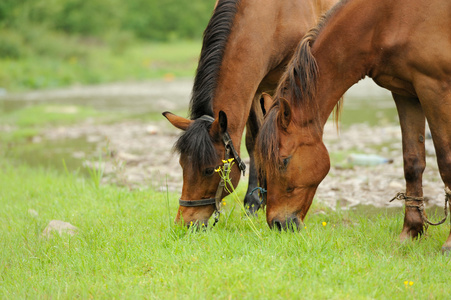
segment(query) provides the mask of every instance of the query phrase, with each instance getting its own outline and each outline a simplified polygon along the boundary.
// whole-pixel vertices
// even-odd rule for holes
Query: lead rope
[[[391,202],[395,200],[405,200],[405,207],[416,207],[419,211],[427,231],[428,224],[434,226],[440,225],[444,223],[447,218],[448,214],[448,208],[447,210],[448,203],[451,197],[451,190],[447,187],[445,187],[445,196],[444,213],[445,215],[442,220],[436,223],[430,221],[425,214],[424,209],[424,197],[418,197],[408,196],[404,193],[400,192],[392,199],[389,201]]]

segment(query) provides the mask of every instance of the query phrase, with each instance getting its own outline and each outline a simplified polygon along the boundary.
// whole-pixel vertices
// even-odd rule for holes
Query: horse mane
[[[190,103],[190,119],[194,121],[179,138],[174,146],[174,150],[186,157],[194,169],[199,170],[205,166],[210,166],[216,163],[218,158],[213,142],[213,137],[210,136],[209,130],[213,121],[200,118],[202,115],[208,115],[214,117],[213,104],[212,104],[219,74],[227,41],[231,32],[238,5],[240,0],[219,0],[211,18],[204,32],[202,48],[194,82]]]
[[[276,174],[281,171],[280,167],[281,163],[279,156],[279,134],[277,128],[280,98],[288,98],[291,102],[290,104],[301,112],[308,112],[304,115],[313,116],[318,116],[318,102],[316,101],[317,83],[319,76],[319,69],[315,58],[312,53],[311,49],[318,36],[327,22],[348,0],[342,0],[333,6],[329,11],[322,15],[316,26],[309,30],[300,43],[280,80],[274,95],[274,100],[273,104],[266,114],[265,119],[257,139],[257,152],[255,156],[259,170],[259,176],[266,179],[266,174]],[[338,126],[339,115],[341,110],[341,100],[337,104],[334,115]],[[301,115],[301,122],[308,122],[303,115]],[[312,125],[319,126],[318,122]],[[318,120],[318,118],[314,118],[312,121]]]
[[[208,115],[213,116],[213,111],[212,102],[214,95],[225,49],[232,27],[237,10],[238,5],[240,0],[219,0],[216,8],[204,32],[202,48],[195,77],[190,103],[190,117],[193,121],[203,115]]]
[[[349,0],[342,0],[333,6],[331,9],[321,16],[316,26],[309,30],[299,44],[296,50],[279,82],[278,88],[276,89],[275,96],[276,99],[289,95],[292,102],[291,104],[297,107],[307,108],[312,107],[316,109],[316,103],[315,98],[317,90],[317,84],[319,73],[317,62],[311,51],[311,49],[318,36],[331,16],[335,14],[337,10],[343,6]]]

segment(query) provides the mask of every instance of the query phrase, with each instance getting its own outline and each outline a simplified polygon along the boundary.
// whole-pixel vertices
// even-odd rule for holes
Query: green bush
[[[26,51],[24,46],[24,42],[22,37],[16,32],[8,30],[0,30],[0,58],[4,58],[17,59],[23,57]]]
[[[176,38],[200,38],[213,9],[214,2],[210,0],[181,1],[177,0],[130,0],[126,1],[116,0],[26,0],[1,0],[0,5],[0,28],[32,28],[36,26],[49,30],[62,32],[72,35],[91,36],[104,38],[115,33],[126,32],[141,39],[160,40],[168,40]]]

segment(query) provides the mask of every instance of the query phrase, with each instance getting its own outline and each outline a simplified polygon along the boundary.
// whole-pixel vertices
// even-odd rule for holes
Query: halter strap
[[[238,154],[234,146],[231,138],[227,131],[225,132],[224,132],[222,136],[223,142],[227,152],[227,149],[230,149],[234,158],[238,165],[239,169],[243,172],[243,176],[245,175],[246,167],[245,163],[242,160]]]
[[[181,206],[190,207],[194,207],[203,206],[212,205],[216,204],[216,198],[208,198],[210,199],[192,200],[185,200],[179,199],[179,205]]]
[[[222,140],[226,149],[230,149],[235,160],[236,161],[239,168],[243,173],[243,177],[245,175],[246,167],[245,163],[244,163],[236,150],[234,146],[231,138],[228,132],[226,130],[222,135]],[[215,119],[212,116],[208,115],[202,115],[202,116],[198,118],[198,119],[206,121],[214,122]]]

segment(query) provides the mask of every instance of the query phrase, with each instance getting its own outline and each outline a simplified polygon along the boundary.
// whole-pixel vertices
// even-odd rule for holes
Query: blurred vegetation
[[[0,87],[14,90],[51,87],[79,83],[95,83],[124,78],[129,79],[142,78],[133,76],[133,70],[126,74],[110,74],[114,71],[108,66],[117,62],[118,58],[128,55],[132,52],[147,51],[153,45],[160,45],[164,43],[174,43],[178,47],[181,42],[194,41],[198,44],[211,15],[215,2],[214,0],[194,0],[190,1],[170,0],[37,0],[0,0]],[[78,78],[73,78],[66,74],[59,76],[63,64],[71,65],[76,69],[80,64],[94,75],[77,74]],[[106,79],[93,68],[94,64],[104,66]],[[192,72],[192,64],[184,62],[185,66]],[[166,56],[166,62],[172,59]],[[157,76],[150,73],[151,78]],[[196,47],[197,53],[201,47]],[[48,64],[54,65],[49,69]]]

